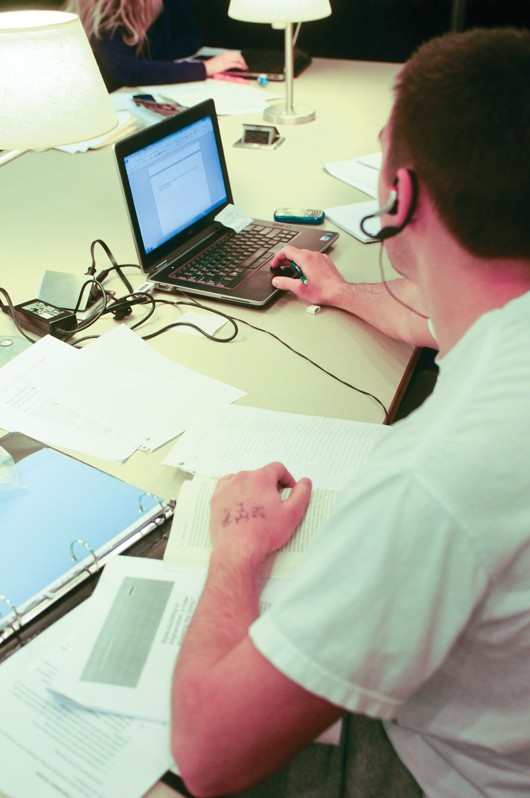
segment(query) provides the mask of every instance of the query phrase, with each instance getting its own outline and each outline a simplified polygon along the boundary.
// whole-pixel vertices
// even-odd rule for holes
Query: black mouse
[[[296,272],[292,265],[288,262],[283,262],[283,263],[270,267],[272,274],[276,276],[280,276],[292,278],[295,278],[299,276]]]

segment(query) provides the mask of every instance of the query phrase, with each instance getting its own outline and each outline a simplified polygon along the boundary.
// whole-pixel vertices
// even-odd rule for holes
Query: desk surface
[[[386,121],[391,105],[391,88],[398,66],[387,64],[317,59],[295,82],[294,100],[316,107],[317,119],[309,124],[279,127],[286,140],[276,151],[244,150],[231,146],[241,136],[242,122],[262,123],[260,114],[220,118],[220,125],[235,203],[253,216],[269,219],[277,206],[326,207],[366,200],[366,196],[324,172],[321,161],[344,160],[378,150],[378,133]],[[0,206],[3,233],[0,239],[0,282],[16,303],[36,297],[45,269],[83,274],[90,263],[90,242],[99,238],[106,242],[120,263],[136,263],[136,254],[110,148],[73,155],[55,151],[27,155],[1,169]],[[377,402],[333,380],[265,334],[241,325],[238,338],[227,346],[169,331],[151,342],[156,349],[183,364],[247,391],[243,404],[279,410],[377,422],[382,421],[383,412]],[[376,395],[389,408],[406,373],[413,349],[390,339],[342,311],[326,308],[314,317],[306,313],[304,304],[287,294],[265,310],[254,310],[221,303],[209,303],[271,332],[342,379]],[[123,466],[91,459],[94,464],[164,497],[175,497],[182,478],[171,468],[160,465],[171,443],[151,454],[137,452]],[[363,245],[343,232],[330,256],[349,280],[378,282],[378,245]],[[173,310],[163,309],[139,333],[150,332],[176,319]],[[14,326],[4,314],[0,318],[0,332],[16,334]],[[139,272],[131,272],[131,281],[138,286],[144,281]],[[111,328],[115,321],[99,322],[98,333]],[[158,786],[149,795],[162,798],[166,787]],[[105,265],[103,251],[98,264]]]

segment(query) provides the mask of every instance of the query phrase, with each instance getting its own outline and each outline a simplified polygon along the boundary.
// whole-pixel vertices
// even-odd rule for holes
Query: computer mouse
[[[270,267],[272,274],[276,276],[280,276],[292,278],[296,278],[299,277],[292,265],[287,261],[280,264],[275,265]]]

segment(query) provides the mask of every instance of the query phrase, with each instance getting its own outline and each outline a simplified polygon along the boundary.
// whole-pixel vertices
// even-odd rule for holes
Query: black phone
[[[160,115],[166,117],[170,117],[176,115],[184,110],[184,106],[172,101],[160,102],[151,94],[137,94],[132,96],[134,103],[138,106],[143,107]]]
[[[278,208],[274,213],[274,218],[276,221],[299,224],[319,224],[323,222],[325,217],[325,212],[320,209],[285,208],[284,208]]]

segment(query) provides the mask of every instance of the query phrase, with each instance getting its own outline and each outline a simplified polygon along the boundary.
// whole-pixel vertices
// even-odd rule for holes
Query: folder
[[[162,525],[173,514],[174,500],[165,500],[19,433],[9,433],[0,439],[0,654],[2,644],[84,581],[99,571],[110,557],[124,551]]]

